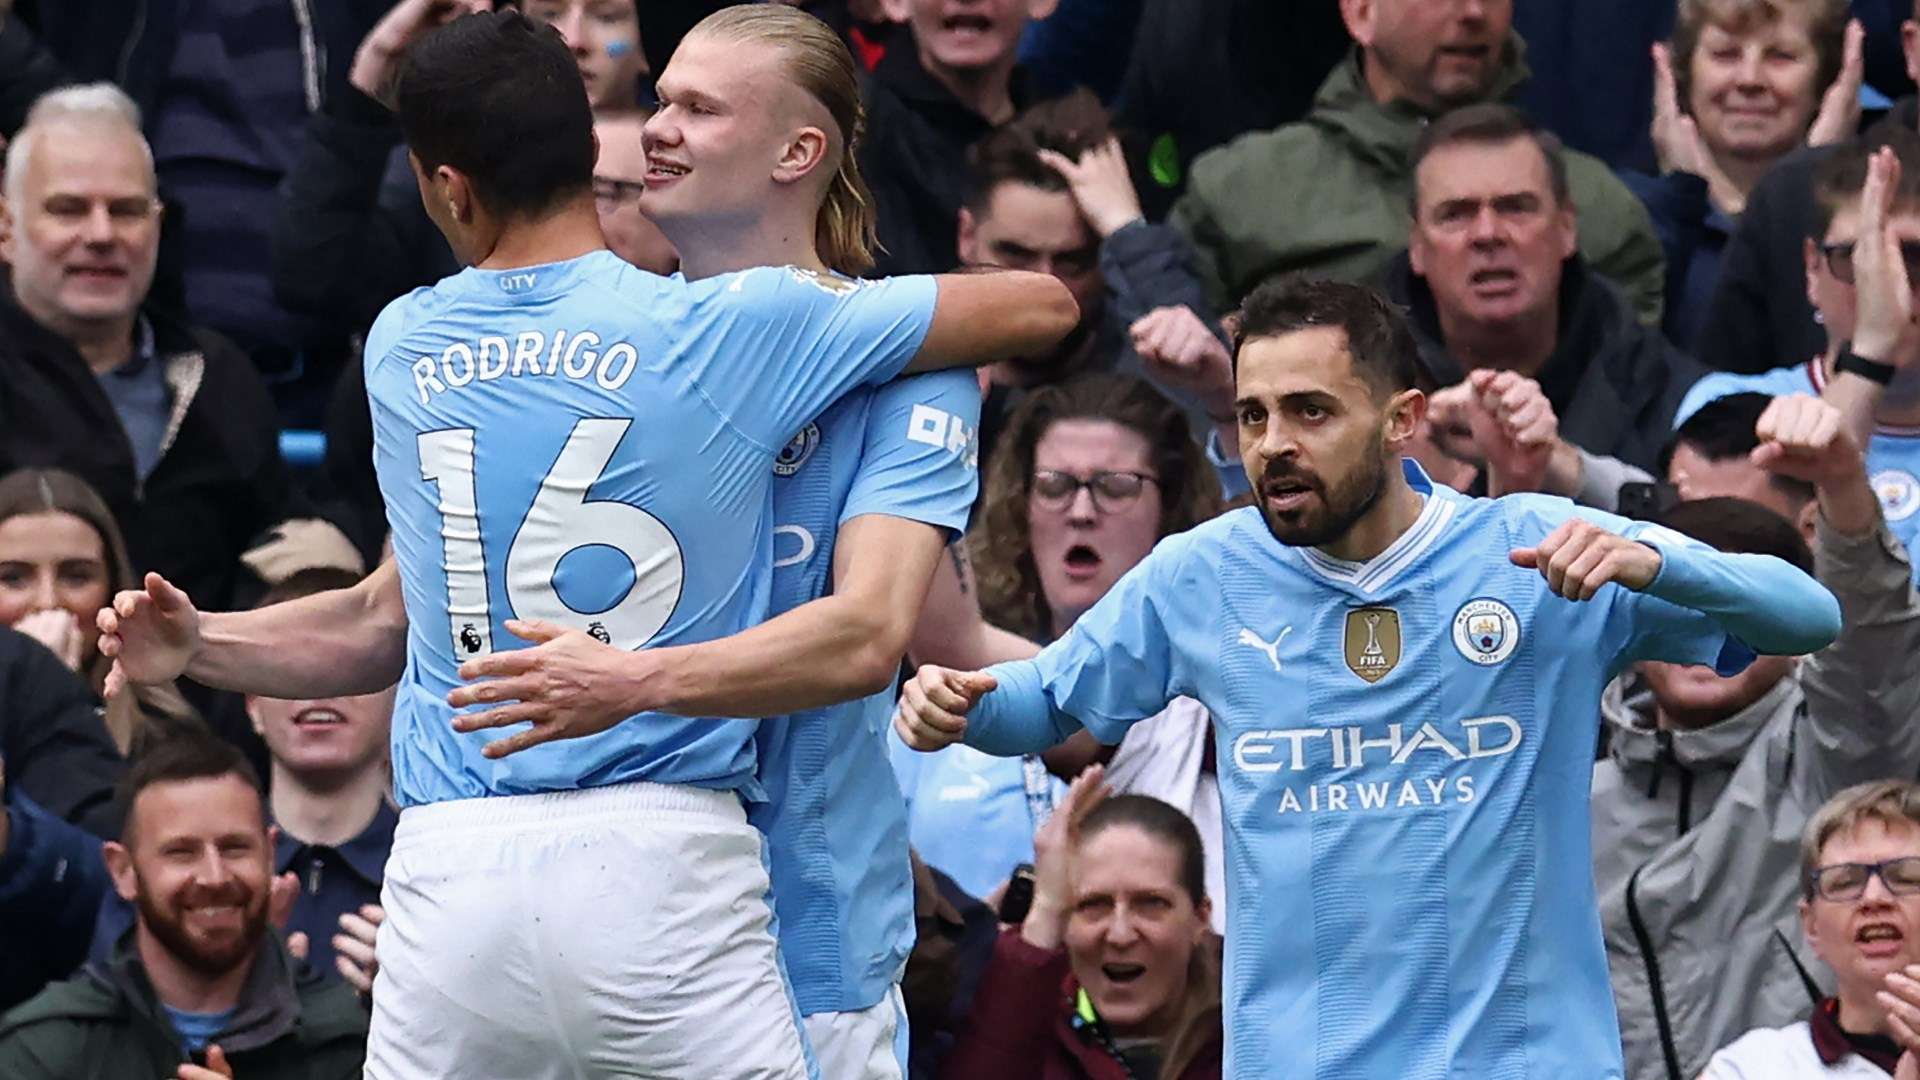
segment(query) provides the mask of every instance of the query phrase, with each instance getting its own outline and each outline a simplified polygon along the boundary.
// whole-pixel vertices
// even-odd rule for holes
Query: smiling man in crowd
[[[114,891],[137,910],[136,924],[118,938],[109,958],[50,988],[0,1019],[0,1074],[12,1080],[63,1080],[74,1077],[244,1076],[251,1080],[358,1076],[364,1059],[367,1016],[350,989],[303,973],[267,920],[272,844],[257,778],[238,750],[210,736],[184,734],[153,745],[131,769],[122,787],[127,817],[120,842],[106,844],[106,860]],[[229,1072],[194,1070],[201,1063]]]

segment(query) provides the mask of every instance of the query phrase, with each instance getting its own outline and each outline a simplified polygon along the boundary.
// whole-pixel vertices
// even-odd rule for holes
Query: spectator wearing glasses
[[[1877,355],[1897,347],[1888,341],[1875,342],[1857,325],[1868,302],[1901,299],[1906,313],[1893,316],[1896,324],[1911,318],[1913,284],[1920,281],[1920,134],[1893,128],[1872,139],[1847,142],[1819,164],[1814,187],[1818,213],[1812,234],[1802,240],[1806,295],[1819,313],[1829,338],[1823,352],[1807,361],[1750,376],[1717,372],[1700,379],[1681,401],[1673,422],[1681,426],[1708,402],[1734,393],[1757,392],[1771,395],[1831,393],[1846,357],[1847,368],[1864,359],[1884,383],[1849,374],[1854,392],[1872,397],[1871,408],[1859,414],[1868,475],[1882,502],[1887,525],[1911,554],[1920,549],[1920,368],[1905,356]],[[1865,261],[1858,254],[1863,243],[1899,256],[1883,261],[1889,276],[1868,295]],[[1888,155],[1889,166],[1869,208],[1866,190],[1875,155]]]
[[[1038,389],[1016,411],[985,482],[978,522],[969,537],[982,613],[989,623],[1037,642],[1059,638],[1162,538],[1206,521],[1218,512],[1218,483],[1181,410],[1140,379],[1101,373]],[[913,753],[893,735],[895,769],[910,803],[910,837],[921,857],[975,895],[988,895],[1019,863],[1032,861],[1032,835],[1059,795],[1058,786],[1040,775],[1034,759],[997,759],[958,745],[933,754]],[[1181,698],[1158,719],[1137,726],[1117,753],[1083,739],[1052,765],[1071,774],[1082,763],[1112,755],[1110,775],[1119,791],[1158,796],[1194,817],[1206,841],[1209,892],[1221,895],[1219,804],[1206,749],[1211,744],[1209,714],[1195,702]]]
[[[1896,1074],[1903,1050],[1889,1022],[1888,982],[1920,961],[1920,787],[1906,780],[1884,780],[1856,785],[1834,795],[1808,822],[1801,845],[1799,920],[1808,945],[1832,972],[1837,993],[1820,999],[1801,1020],[1782,1027],[1751,1030],[1713,1056],[1702,1080],[1753,1080],[1764,1077],[1873,1077]]]
[[[1806,1013],[1812,982],[1794,948],[1796,843],[1810,812],[1850,784],[1920,772],[1920,667],[1920,610],[1905,549],[1890,531],[1859,452],[1875,408],[1877,384],[1843,371],[1831,389],[1832,401],[1797,393],[1772,400],[1756,425],[1755,465],[1813,486],[1817,507],[1813,571],[1842,604],[1843,632],[1827,649],[1799,662],[1768,657],[1731,679],[1703,669],[1645,662],[1610,685],[1601,699],[1610,751],[1594,770],[1591,794],[1594,877],[1629,1078],[1693,1078],[1713,1051],[1749,1028],[1782,1025]],[[1675,506],[1664,524],[1725,549],[1769,550],[1792,560],[1801,539],[1787,522],[1737,500],[1717,499]],[[1914,335],[1910,291],[1898,277],[1898,259],[1881,244],[1861,259],[1857,328],[1864,350],[1912,362],[1912,345],[1881,346]],[[1877,163],[1873,191],[1884,196],[1893,160]],[[1873,213],[1863,234],[1885,233]]]

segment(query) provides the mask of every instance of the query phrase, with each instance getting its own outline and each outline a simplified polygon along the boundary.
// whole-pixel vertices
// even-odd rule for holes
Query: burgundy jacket
[[[1071,974],[1065,949],[1041,950],[1022,939],[1017,927],[1003,930],[975,995],[966,1023],[943,1065],[941,1080],[1158,1080],[1152,1077],[1131,1077],[1126,1068],[1092,1031],[1074,1025],[1074,1002],[1079,986]],[[1175,1080],[1222,1080],[1222,1043],[1217,1039]]]

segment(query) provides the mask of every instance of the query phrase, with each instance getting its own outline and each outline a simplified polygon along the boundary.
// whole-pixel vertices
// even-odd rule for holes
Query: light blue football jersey
[[[891,688],[867,698],[762,721],[756,739],[766,800],[749,805],[749,820],[766,833],[779,933],[789,980],[802,1015],[862,1010],[880,1003],[901,975],[915,937],[906,812],[891,770],[886,740],[896,696]],[[915,376],[848,394],[791,440],[775,464],[773,614],[780,614],[831,592],[836,532],[852,518],[874,514],[919,521],[954,534],[963,530],[977,492],[980,391],[972,370]]]
[[[1712,608],[1730,625],[1729,609],[1763,595],[1783,613],[1741,628],[1767,646],[1821,647],[1839,630],[1838,604],[1811,579],[1777,559],[1714,555],[1670,532],[1539,495],[1475,500],[1432,484],[1409,462],[1409,478],[1427,498],[1417,523],[1377,558],[1357,565],[1277,542],[1255,508],[1240,509],[1163,542],[1037,660],[991,668],[1001,685],[974,708],[966,741],[992,753],[1029,752],[1084,726],[1108,744],[1182,693],[1202,701],[1214,716],[1227,849],[1226,1074],[1243,1080],[1618,1078],[1622,1053],[1592,886],[1587,803],[1602,686],[1629,662],[1654,658],[1738,671],[1753,655],[1711,617],[1671,600]],[[1647,593],[1609,586],[1586,605],[1557,598],[1539,575],[1508,560],[1578,513],[1660,549],[1664,565]]]
[[[1870,481],[1879,498],[1888,529],[1906,548],[1914,567],[1916,583],[1920,585],[1920,428],[1877,427],[1864,454]],[[1703,377],[1685,394],[1674,419],[1676,429],[1708,402],[1733,394],[1755,392],[1777,397],[1793,394],[1821,395],[1827,382],[1820,359],[1805,364],[1789,366],[1753,375],[1716,372]]]
[[[459,798],[568,790],[642,780],[756,793],[752,724],[643,714],[592,738],[551,743],[493,762],[480,749],[501,732],[455,733],[446,699],[464,660],[525,644],[504,631],[507,618],[541,618],[579,629],[620,648],[691,643],[730,635],[764,619],[771,599],[773,461],[792,434],[851,388],[895,377],[917,352],[931,323],[937,285],[925,276],[861,285],[789,268],[759,268],[693,283],[646,274],[602,250],[567,262],[505,271],[470,269],[389,304],[370,332],[365,355],[379,482],[386,504],[410,627],[392,739],[395,792],[402,806]]]

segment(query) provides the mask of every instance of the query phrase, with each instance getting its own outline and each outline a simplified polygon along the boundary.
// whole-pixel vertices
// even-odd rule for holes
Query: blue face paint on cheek
[[[632,42],[622,40],[609,42],[605,47],[605,52],[610,59],[619,59],[632,52],[634,47]]]

